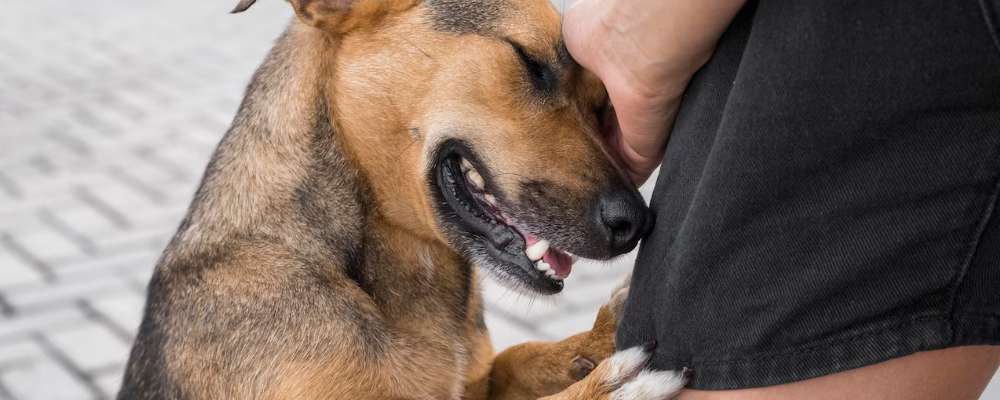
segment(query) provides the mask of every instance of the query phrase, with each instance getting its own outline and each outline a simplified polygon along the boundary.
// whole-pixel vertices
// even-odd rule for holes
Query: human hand
[[[690,78],[709,58],[720,35],[742,5],[744,0],[705,1],[701,0],[578,0],[564,14],[563,37],[569,52],[581,65],[595,74],[605,83],[614,111],[614,118],[605,132],[608,144],[617,154],[634,183],[640,186],[659,165],[680,100]]]

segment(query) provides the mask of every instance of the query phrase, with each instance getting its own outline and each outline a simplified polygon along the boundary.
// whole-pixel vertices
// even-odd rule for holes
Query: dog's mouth
[[[472,161],[455,151],[439,156],[436,174],[437,186],[444,210],[464,233],[467,250],[502,279],[514,279],[516,285],[526,287],[536,292],[547,294],[557,293],[563,289],[563,280],[571,274],[574,257],[568,253],[554,247],[550,242],[531,233],[530,229],[517,222],[515,218],[505,212],[500,200],[487,189],[489,185]]]

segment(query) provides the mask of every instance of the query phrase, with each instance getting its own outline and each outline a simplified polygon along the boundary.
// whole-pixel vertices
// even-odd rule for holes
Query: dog
[[[665,399],[678,390],[683,380],[676,372],[644,370],[651,346],[614,352],[613,336],[626,287],[602,308],[592,330],[555,343],[530,343],[514,347],[495,357],[484,321],[478,270],[485,271],[512,289],[541,296],[560,292],[575,256],[605,260],[631,250],[652,223],[647,207],[602,144],[598,128],[608,100],[600,81],[572,61],[560,39],[560,16],[546,0],[289,0],[297,15],[255,74],[232,125],[214,153],[187,214],[159,261],[149,285],[144,315],[127,367],[118,399],[530,399]],[[255,0],[243,0],[234,11],[248,10]]]

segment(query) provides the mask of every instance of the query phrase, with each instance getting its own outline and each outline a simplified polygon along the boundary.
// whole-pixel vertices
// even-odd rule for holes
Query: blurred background
[[[0,19],[0,400],[109,399],[116,393],[133,336],[140,321],[146,285],[157,257],[180,222],[212,150],[230,123],[250,76],[292,15],[285,1],[262,0],[246,14],[226,14],[236,2],[183,0],[87,0],[22,0],[5,3]],[[632,254],[613,263],[577,265],[565,292],[555,298],[528,299],[484,280],[488,326],[498,349],[527,340],[560,338],[589,328],[598,308],[631,267]],[[984,398],[1000,399],[1000,390],[995,383]]]

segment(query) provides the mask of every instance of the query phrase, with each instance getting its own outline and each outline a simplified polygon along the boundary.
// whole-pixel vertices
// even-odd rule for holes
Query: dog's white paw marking
[[[611,400],[665,400],[672,399],[683,387],[685,382],[684,373],[676,371],[657,371],[645,370],[640,372],[637,376],[623,385],[611,394]]]
[[[646,366],[652,354],[641,346],[637,346],[617,352],[604,362],[608,363],[606,379],[613,386],[617,386],[629,380],[637,375]]]

